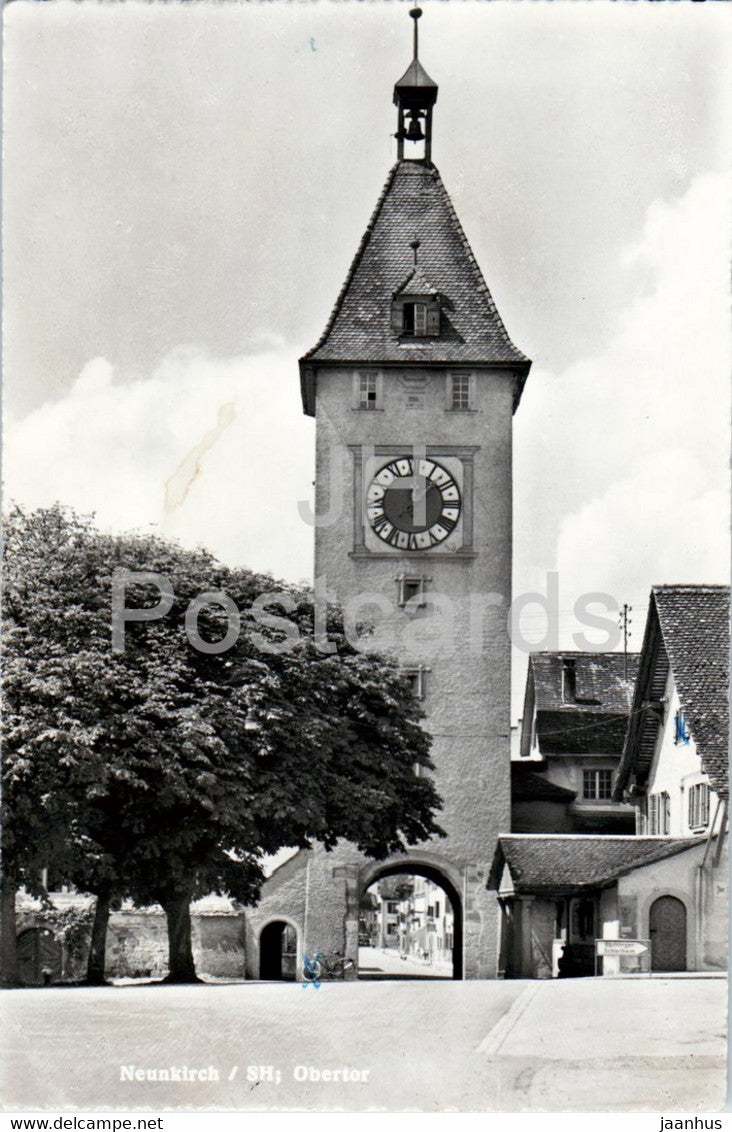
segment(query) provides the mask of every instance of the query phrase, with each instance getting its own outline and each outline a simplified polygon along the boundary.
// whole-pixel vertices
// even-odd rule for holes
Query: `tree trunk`
[[[111,892],[103,891],[97,895],[87,968],[86,985],[106,985],[105,973],[106,943],[112,896]]]
[[[6,872],[0,882],[0,984],[7,987],[19,986],[19,978],[17,958],[17,941],[15,908],[16,890],[15,876]]]
[[[192,891],[188,890],[167,894],[162,901],[167,922],[169,961],[169,973],[163,981],[167,983],[198,983],[202,981],[196,974],[192,950],[190,904]]]

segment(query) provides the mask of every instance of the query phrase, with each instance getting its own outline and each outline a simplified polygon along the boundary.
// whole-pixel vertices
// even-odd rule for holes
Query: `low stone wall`
[[[167,934],[165,916],[160,912],[122,911],[111,916],[107,944],[107,973],[109,977],[163,977],[167,971]],[[201,976],[237,978],[244,978],[246,965],[244,918],[242,914],[215,914],[197,915],[192,915],[192,944],[197,973]]]
[[[108,929],[105,973],[108,978],[164,978],[168,969],[168,947],[166,921],[162,909],[124,909],[111,915]],[[224,910],[196,912],[195,905],[192,916],[192,944],[197,973],[203,977],[244,978],[246,974],[245,914]],[[37,909],[27,906],[18,909],[17,926],[19,939],[24,932],[24,949],[28,954],[22,980],[30,986],[43,983],[42,967],[46,966],[53,970],[53,981],[72,982],[82,981],[85,975],[90,936],[90,925],[81,932],[72,949],[53,939]],[[43,932],[44,938],[37,943],[28,935],[28,928]],[[63,905],[69,907],[73,902],[67,897]]]

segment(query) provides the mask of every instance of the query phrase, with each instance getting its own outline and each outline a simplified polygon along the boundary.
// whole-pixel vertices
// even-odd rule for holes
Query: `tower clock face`
[[[378,471],[368,487],[366,503],[368,520],[374,533],[385,543],[396,550],[419,551],[428,550],[442,543],[454,530],[460,517],[462,502],[459,487],[451,473],[437,461],[404,456],[393,459]]]

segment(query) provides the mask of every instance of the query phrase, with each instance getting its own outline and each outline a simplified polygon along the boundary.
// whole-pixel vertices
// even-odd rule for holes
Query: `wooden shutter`
[[[396,331],[400,333],[403,331],[403,302],[396,300],[392,304],[392,328]]]
[[[435,336],[439,335],[440,327],[440,305],[436,303],[427,308],[426,334],[431,336]]]

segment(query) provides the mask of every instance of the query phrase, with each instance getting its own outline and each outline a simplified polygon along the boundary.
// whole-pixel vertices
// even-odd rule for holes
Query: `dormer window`
[[[561,657],[561,663],[562,667],[561,671],[562,679],[562,700],[566,703],[572,703],[576,702],[576,659],[573,657]]]
[[[440,330],[440,305],[438,296],[399,296],[394,299],[392,310],[392,323],[395,330],[400,334],[406,337],[438,337]]]
[[[437,291],[418,264],[417,258],[420,241],[415,239],[410,243],[414,256],[413,267],[393,296],[392,307],[392,326],[401,336],[415,338],[439,336],[440,330],[440,298]]]

